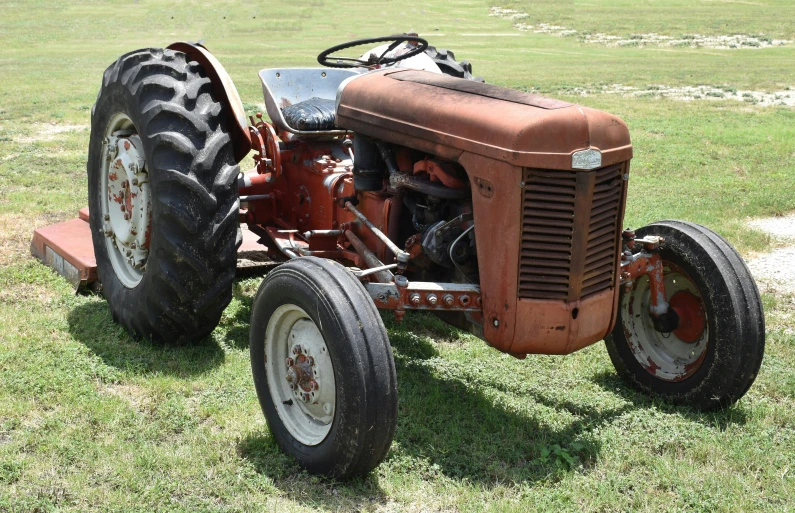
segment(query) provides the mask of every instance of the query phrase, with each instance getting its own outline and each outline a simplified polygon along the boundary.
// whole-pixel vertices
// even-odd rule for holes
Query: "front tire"
[[[381,462],[389,450],[396,426],[397,410],[396,371],[386,331],[378,311],[361,283],[346,269],[336,262],[312,257],[302,257],[283,264],[270,273],[262,283],[254,300],[251,314],[250,345],[252,372],[260,404],[274,438],[283,451],[293,457],[311,473],[343,478],[366,474]]]
[[[617,321],[613,332],[605,340],[608,352],[618,373],[626,382],[644,392],[658,394],[676,403],[690,405],[702,409],[713,409],[730,405],[744,395],[755,380],[763,359],[765,336],[763,311],[757,287],[742,259],[726,240],[703,226],[681,221],[662,221],[636,230],[637,236],[658,235],[665,238],[659,252],[663,262],[667,302],[680,313],[678,329],[666,334],[656,330],[650,318],[648,277],[642,276],[633,283],[629,291],[622,291],[619,301]]]
[[[99,278],[114,319],[131,331],[148,338],[178,343],[192,342],[206,336],[214,329],[231,298],[237,248],[242,240],[238,222],[239,203],[234,183],[239,170],[234,159],[231,139],[224,126],[228,108],[213,99],[210,80],[197,62],[189,62],[182,52],[146,48],[123,55],[105,71],[102,86],[93,109],[88,164],[90,222]]]

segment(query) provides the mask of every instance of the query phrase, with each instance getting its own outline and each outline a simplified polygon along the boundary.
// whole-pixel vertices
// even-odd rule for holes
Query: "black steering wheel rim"
[[[329,48],[320,53],[317,58],[318,63],[324,66],[334,68],[347,68],[364,67],[374,65],[388,65],[414,56],[423,52],[428,48],[429,44],[425,39],[412,35],[393,35],[355,40],[340,44]],[[330,55],[336,52],[353,47],[376,43],[391,42],[395,43],[389,47],[389,51],[398,45],[404,42],[413,42],[418,44],[417,48],[397,57],[384,58],[383,56],[376,62],[369,62],[358,59],[341,57],[335,58],[336,62],[329,59]],[[350,63],[342,62],[338,62],[341,60],[350,61]]]

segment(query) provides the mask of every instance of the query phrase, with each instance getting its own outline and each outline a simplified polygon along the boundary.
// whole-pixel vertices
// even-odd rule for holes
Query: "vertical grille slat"
[[[525,298],[573,301],[615,286],[615,258],[619,242],[619,220],[624,183],[622,176],[625,164],[621,163],[588,172],[524,169],[524,183],[518,297]]]

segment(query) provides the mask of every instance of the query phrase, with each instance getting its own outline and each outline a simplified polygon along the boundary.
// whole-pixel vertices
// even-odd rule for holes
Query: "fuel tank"
[[[471,185],[483,312],[483,338],[493,347],[518,356],[529,353],[566,354],[596,342],[612,330],[617,306],[622,225],[632,148],[626,123],[614,115],[574,104],[500,87],[414,70],[383,70],[356,77],[339,88],[337,100],[337,126],[459,162],[467,172]]]

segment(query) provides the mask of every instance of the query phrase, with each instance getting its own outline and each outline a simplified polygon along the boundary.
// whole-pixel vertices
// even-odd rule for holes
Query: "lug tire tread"
[[[443,74],[455,77],[478,82],[485,82],[482,77],[477,77],[472,74],[472,66],[467,60],[456,61],[454,53],[452,51],[442,48],[437,48],[433,46],[429,46],[425,52],[439,67]]]
[[[188,61],[182,52],[159,49],[142,49],[123,55],[104,72],[102,85],[92,112],[92,133],[89,154],[89,182],[94,190],[101,171],[101,141],[107,121],[119,108],[133,120],[142,139],[150,178],[153,222],[149,260],[141,283],[133,289],[127,289],[117,280],[107,255],[100,216],[91,215],[93,237],[100,278],[114,318],[130,330],[144,337],[178,343],[190,343],[205,337],[215,328],[224,309],[231,300],[237,250],[242,240],[237,218],[239,203],[234,185],[239,169],[234,159],[231,138],[226,132],[223,121],[228,111],[212,97],[210,81],[198,63]],[[91,212],[101,212],[98,193],[89,191]]]

